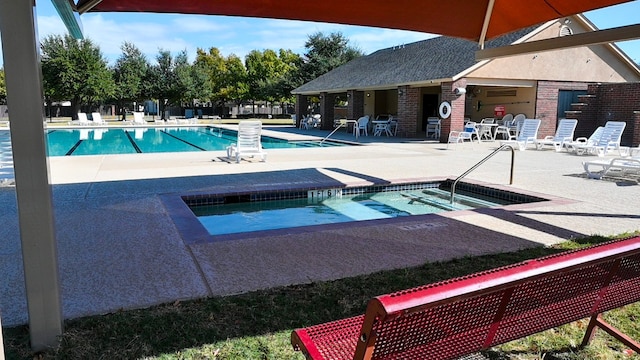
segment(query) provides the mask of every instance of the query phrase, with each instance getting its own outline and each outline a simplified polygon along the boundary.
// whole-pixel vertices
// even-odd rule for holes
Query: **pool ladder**
[[[455,179],[453,183],[451,188],[450,203],[452,204],[454,203],[455,191],[457,183],[463,178],[484,163],[503,149],[507,148],[511,150],[511,155],[510,176],[509,185],[513,184],[513,175],[515,155],[515,150],[511,145],[507,144],[503,144],[469,169]]]

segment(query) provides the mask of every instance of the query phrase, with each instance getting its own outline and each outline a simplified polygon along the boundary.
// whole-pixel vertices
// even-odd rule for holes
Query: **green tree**
[[[181,103],[188,104],[188,106],[193,106],[196,100],[201,102],[208,101],[212,95],[212,91],[209,83],[209,79],[206,68],[200,64],[194,63],[193,65],[189,63],[186,51],[183,51],[177,55],[175,62],[175,69],[178,83],[177,86],[181,91],[181,95],[180,99]]]
[[[305,43],[306,55],[305,53],[306,60],[302,65],[298,74],[298,78],[293,81],[298,86],[314,79],[321,75],[326,73],[333,69],[358,57],[363,55],[362,51],[349,45],[349,40],[343,36],[339,31],[326,36],[322,32],[318,32],[311,35]]]
[[[216,102],[221,98],[221,90],[224,85],[224,81],[226,70],[226,65],[225,60],[218,49],[213,47],[207,52],[201,49],[197,50],[196,58],[194,62],[194,66],[198,67],[199,71],[203,71],[206,75],[206,85],[210,92],[209,100]]]
[[[245,67],[242,61],[238,56],[231,54],[225,60],[225,71],[222,86],[220,90],[220,99],[229,100],[233,101],[238,108],[244,101],[249,100],[249,85],[247,79],[248,75]]]
[[[0,67],[0,104],[6,104],[6,85],[4,69]]]
[[[179,103],[182,98],[180,84],[178,80],[178,76],[175,70],[176,65],[170,52],[165,50],[160,49],[158,54],[156,57],[157,64],[151,66],[149,73],[149,81],[152,85],[151,90],[152,97],[159,99],[161,115],[164,120],[165,117],[165,111],[167,107]]]
[[[295,64],[296,60],[291,51],[280,50],[279,54],[272,50],[267,49],[262,52],[254,50],[249,53],[246,58],[246,65],[251,98],[255,100],[263,100],[269,102],[281,101],[283,97],[282,92],[282,85],[286,83],[284,81],[288,72],[294,68],[291,64]]]
[[[54,101],[70,100],[71,104],[73,117],[77,117],[82,105],[94,106],[101,101],[114,96],[115,92],[115,85],[112,74],[98,46],[89,39],[77,40],[70,36],[51,35],[44,39],[41,45],[42,49],[42,69],[45,94]]]
[[[302,58],[298,55],[289,50],[280,49],[279,54],[280,63],[282,67],[278,72],[278,76],[272,86],[272,96],[281,103],[293,102],[294,100],[291,91],[301,84],[296,84],[294,80],[296,75],[303,63]]]
[[[118,109],[123,109],[126,102],[131,102],[140,103],[145,100],[150,91],[150,85],[147,81],[147,75],[150,65],[147,59],[135,45],[126,41],[121,47],[122,53],[116,62],[113,71],[115,83],[118,90],[115,97],[118,105]],[[126,118],[126,111],[121,112],[123,120]]]

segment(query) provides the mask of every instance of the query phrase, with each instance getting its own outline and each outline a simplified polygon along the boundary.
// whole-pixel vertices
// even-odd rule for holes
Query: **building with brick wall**
[[[477,43],[457,38],[440,36],[431,39],[380,50],[347,63],[291,91],[297,98],[296,116],[299,120],[310,111],[309,98],[319,99],[324,128],[330,129],[333,125],[334,114],[333,110],[335,98],[348,99],[347,118],[356,119],[363,115],[377,116],[390,114],[398,119],[398,135],[408,137],[424,137],[428,117],[440,116],[440,105],[444,102],[451,104],[451,112],[443,118],[440,141],[446,142],[450,130],[462,130],[465,118],[475,122],[487,117],[502,117],[495,111],[504,109],[504,113],[523,114],[528,118],[542,119],[539,136],[553,135],[559,118],[581,116],[579,107],[585,103],[585,95],[595,96],[596,84],[609,84],[615,88],[615,84],[631,84],[640,82],[640,68],[614,44],[593,45],[511,56],[481,61],[474,60]],[[492,48],[580,33],[596,31],[597,27],[581,14],[514,32],[487,42],[484,48]],[[579,121],[578,134],[589,132],[612,114],[599,109],[603,106],[614,108],[603,103],[604,97],[600,96],[600,100],[590,102],[590,113],[598,114],[600,120]],[[631,133],[640,131],[629,124],[623,138],[632,141]],[[640,102],[636,100],[629,105],[631,113],[640,111]],[[605,100],[615,104],[621,98],[609,97]],[[629,117],[614,119],[633,122],[633,116]]]

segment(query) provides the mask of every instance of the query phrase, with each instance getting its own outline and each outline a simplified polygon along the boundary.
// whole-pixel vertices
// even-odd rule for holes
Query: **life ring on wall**
[[[447,118],[451,115],[452,109],[450,102],[444,101],[440,104],[439,109],[439,114],[442,119],[446,119]]]

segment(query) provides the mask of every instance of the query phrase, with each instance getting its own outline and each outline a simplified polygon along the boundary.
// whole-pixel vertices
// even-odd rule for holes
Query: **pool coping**
[[[479,186],[529,197],[538,198],[542,201],[504,205],[493,207],[440,212],[435,214],[414,215],[405,217],[366,220],[350,222],[313,225],[289,228],[264,230],[217,235],[210,234],[189,207],[184,198],[194,200],[200,198],[220,197],[266,193],[271,194],[281,192],[286,193],[338,188],[348,188],[368,186],[389,186],[416,183],[423,183],[452,181],[452,177],[426,177],[428,178],[395,179],[377,183],[364,182],[360,181],[346,184],[338,181],[324,181],[312,186],[306,186],[297,188],[283,185],[256,187],[249,191],[245,185],[241,190],[229,189],[179,193],[166,193],[158,195],[169,216],[173,222],[183,242],[187,245],[193,245],[271,236],[277,236],[309,233],[330,230],[338,230],[348,228],[384,225],[396,225],[407,222],[410,218],[412,222],[419,220],[432,220],[443,217],[454,218],[475,213],[485,213],[497,209],[508,211],[559,205],[574,203],[577,201],[559,197],[497,184],[468,179],[460,183]]]

